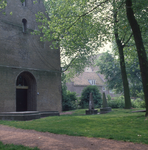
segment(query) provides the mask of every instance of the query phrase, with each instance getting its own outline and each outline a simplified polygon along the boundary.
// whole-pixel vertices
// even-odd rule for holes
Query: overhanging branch
[[[105,1],[100,3],[100,4],[97,5],[93,8],[87,12],[79,16],[67,29],[68,30],[81,18],[85,16],[90,13],[103,4],[109,1],[110,0],[105,0]]]

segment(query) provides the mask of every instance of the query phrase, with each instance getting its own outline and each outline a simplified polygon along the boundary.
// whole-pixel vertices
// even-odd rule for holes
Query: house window
[[[22,4],[22,6],[26,6],[26,0],[21,0]]]
[[[88,80],[88,82],[92,85],[96,85],[96,80]]]
[[[23,32],[24,33],[26,33],[27,29],[27,20],[26,19],[22,19]]]

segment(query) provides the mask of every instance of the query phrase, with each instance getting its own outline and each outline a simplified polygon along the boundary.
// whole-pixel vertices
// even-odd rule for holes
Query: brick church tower
[[[7,7],[1,12],[0,17],[0,112],[9,112],[32,111],[61,111],[61,83],[60,60],[60,53],[59,49],[50,49],[50,42],[41,42],[39,36],[30,34],[34,29],[38,30],[38,26],[35,15],[39,11],[45,12],[45,9],[42,0],[37,0],[38,2],[34,4],[33,1],[35,0],[26,0],[22,4],[21,0],[7,0]],[[5,15],[1,14],[5,11]],[[12,15],[9,13],[12,12]]]

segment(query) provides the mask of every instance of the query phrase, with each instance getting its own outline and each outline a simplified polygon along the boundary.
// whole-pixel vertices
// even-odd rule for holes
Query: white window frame
[[[96,85],[96,80],[92,79],[88,79],[88,82],[92,85]]]

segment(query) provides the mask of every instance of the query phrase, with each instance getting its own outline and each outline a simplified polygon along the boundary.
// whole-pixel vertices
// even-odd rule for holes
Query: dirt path
[[[0,125],[0,141],[1,141],[5,144],[15,144],[27,146],[32,147],[37,147],[41,149],[42,150],[148,150],[148,145],[140,144],[136,144],[128,142],[124,142],[112,140],[97,138],[78,137],[74,136],[60,135],[56,134],[39,132],[32,130],[28,130],[18,129],[13,127],[3,126],[5,125]]]

